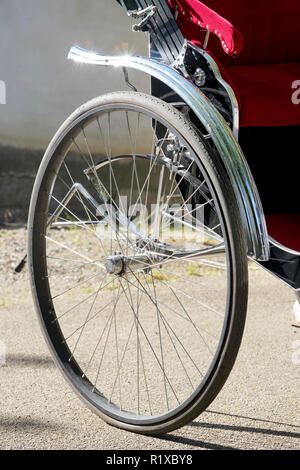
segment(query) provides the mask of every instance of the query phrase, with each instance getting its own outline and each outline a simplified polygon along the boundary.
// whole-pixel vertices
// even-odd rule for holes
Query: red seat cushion
[[[244,48],[234,60],[224,53],[224,48],[217,35],[212,35],[207,48],[225,65],[251,65],[281,63],[288,63],[300,61],[300,0],[205,0],[201,2],[197,0],[167,0],[170,5],[179,5],[178,24],[187,39],[202,43],[204,38],[201,28],[197,27],[197,19],[203,24],[204,18],[209,24],[213,23],[215,27],[228,42],[236,42],[238,48],[240,44],[239,34],[235,28],[243,35],[245,42]],[[214,17],[213,12],[207,13],[203,4],[217,13]],[[230,22],[232,26],[224,21],[219,15]]]
[[[296,104],[292,97],[295,92],[292,86],[295,81],[300,79],[300,62],[292,62],[294,63],[241,66],[235,66],[225,67],[226,72],[229,76],[239,94],[241,110],[240,110],[241,126],[279,126],[300,125],[300,104]]]
[[[188,40],[199,42],[199,38],[203,35],[202,30],[212,32],[219,40],[224,53],[230,55],[235,56],[239,54],[243,48],[244,44],[244,40],[243,36],[235,26],[227,20],[218,14],[218,12],[207,7],[204,3],[197,0],[167,0],[169,5],[174,13],[178,24],[183,34]]]

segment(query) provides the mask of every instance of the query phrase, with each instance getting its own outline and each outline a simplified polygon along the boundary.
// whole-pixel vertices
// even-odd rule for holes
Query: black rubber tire
[[[86,404],[103,419],[112,425],[134,432],[152,435],[169,432],[186,424],[194,419],[210,405],[222,388],[234,364],[242,339],[247,309],[248,283],[247,251],[244,233],[235,196],[227,175],[215,153],[211,152],[190,122],[178,111],[164,102],[151,96],[139,93],[129,92],[117,92],[98,97],[79,107],[65,122],[60,128],[49,145],[41,164],[35,182],[30,205],[28,225],[28,249],[30,278],[35,306],[45,338],[56,363],[70,384]],[[65,363],[60,356],[61,352],[54,346],[49,333],[49,324],[48,317],[52,315],[47,300],[41,296],[41,278],[42,274],[41,261],[43,254],[43,233],[46,221],[45,209],[49,195],[53,160],[59,158],[60,151],[74,123],[105,105],[114,103],[133,104],[141,109],[148,109],[157,116],[162,118],[178,131],[190,145],[204,169],[217,196],[219,206],[222,212],[231,260],[231,288],[229,293],[230,303],[227,323],[222,344],[216,362],[207,379],[205,384],[194,399],[174,417],[169,420],[162,419],[159,423],[138,426],[127,421],[113,419],[102,412],[78,387],[78,382],[75,378],[76,374],[76,365],[71,366]]]

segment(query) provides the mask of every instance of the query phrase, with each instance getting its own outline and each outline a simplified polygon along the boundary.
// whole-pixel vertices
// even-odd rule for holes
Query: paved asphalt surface
[[[0,239],[0,346],[6,348],[6,362],[0,369],[0,449],[39,449],[158,450],[245,449],[265,450],[299,449],[300,425],[299,401],[300,397],[300,328],[293,325],[292,309],[295,299],[293,292],[286,286],[267,273],[252,266],[250,273],[250,295],[247,323],[242,345],[235,367],[227,383],[213,404],[196,420],[182,429],[158,438],[140,436],[113,428],[103,422],[95,415],[76,397],[54,365],[41,333],[31,299],[26,271],[19,276],[12,274],[12,268],[22,249],[20,245],[20,232],[12,231],[8,242],[8,233],[1,231]]]

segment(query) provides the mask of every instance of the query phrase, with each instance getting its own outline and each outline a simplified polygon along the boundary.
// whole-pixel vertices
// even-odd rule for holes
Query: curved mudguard
[[[235,192],[247,240],[249,256],[257,260],[265,261],[269,259],[270,251],[265,218],[259,194],[247,163],[240,147],[233,135],[231,130],[222,116],[199,90],[198,88],[173,68],[161,62],[146,57],[128,56],[109,56],[96,53],[74,46],[69,53],[68,58],[77,62],[100,66],[123,67],[139,70],[161,81],[176,93],[193,111],[211,136],[228,174]]]

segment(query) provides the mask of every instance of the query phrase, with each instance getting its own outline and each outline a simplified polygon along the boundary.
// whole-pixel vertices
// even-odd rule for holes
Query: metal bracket
[[[138,24],[134,25],[132,29],[135,32],[141,31],[145,31],[145,27],[149,20],[157,11],[157,7],[152,5],[144,9],[138,10],[129,11],[128,14],[131,18],[137,19],[142,18],[142,21]]]
[[[196,86],[200,87],[204,85],[206,81],[206,75],[204,71],[199,66],[195,71],[194,75],[189,74],[186,68],[185,61],[186,56],[189,45],[189,44],[186,40],[185,42],[182,49],[180,53],[176,59],[172,64],[171,66],[183,74],[184,77],[187,78],[196,84]]]
[[[185,64],[185,58],[188,47],[188,43],[186,40],[181,51],[176,59],[170,66],[182,73],[185,78],[189,78],[189,75],[186,69]]]

